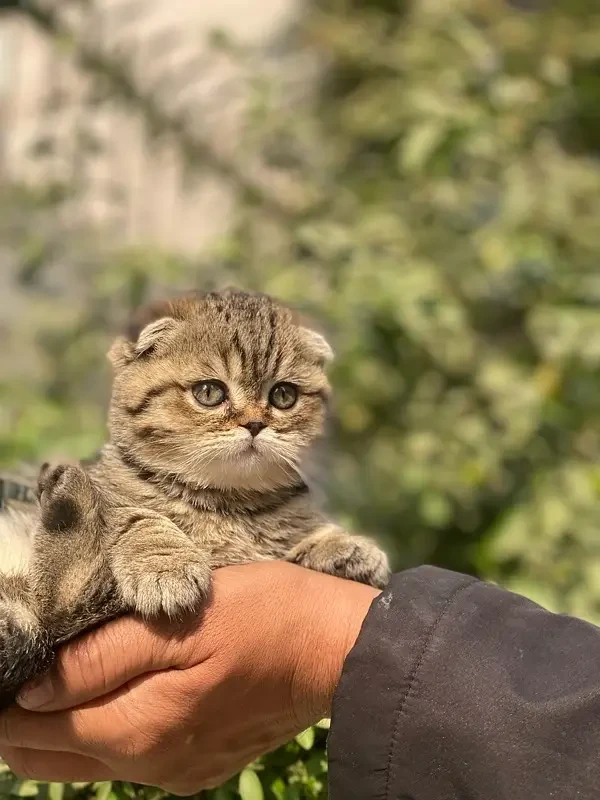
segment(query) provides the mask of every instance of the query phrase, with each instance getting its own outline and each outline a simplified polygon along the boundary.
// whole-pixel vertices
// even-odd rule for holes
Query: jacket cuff
[[[390,768],[393,760],[397,721],[403,707],[411,696],[420,665],[433,639],[437,625],[457,594],[478,580],[434,567],[424,566],[393,575],[385,591],[373,601],[355,645],[348,656],[334,697],[331,728],[328,745],[329,761],[329,800],[376,800],[389,798]]]

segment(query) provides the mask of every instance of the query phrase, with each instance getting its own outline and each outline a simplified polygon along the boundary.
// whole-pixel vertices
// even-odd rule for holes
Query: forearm
[[[489,800],[559,796],[595,799],[600,781],[600,668],[600,630],[583,622],[549,613],[521,597],[461,575],[425,567],[394,576],[389,586],[371,608],[357,642],[346,661],[334,702],[330,746],[330,798],[442,797],[452,800],[467,797]]]
[[[340,579],[303,569],[297,572],[299,584],[298,597],[303,599],[301,607],[296,610],[289,629],[297,640],[294,645],[294,669],[292,685],[292,702],[295,716],[301,728],[331,715],[334,693],[340,679],[344,662],[357,640],[364,620],[374,599],[380,595],[380,591],[364,584]]]

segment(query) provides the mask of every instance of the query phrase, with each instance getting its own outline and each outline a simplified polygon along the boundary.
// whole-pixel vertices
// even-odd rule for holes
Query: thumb
[[[56,661],[48,673],[27,685],[18,696],[17,703],[25,709],[39,711],[53,711],[71,708],[103,696],[119,688],[129,681],[146,673],[178,666],[182,656],[181,649],[176,640],[151,627],[142,620],[131,617],[112,622],[66,645],[60,650]]]

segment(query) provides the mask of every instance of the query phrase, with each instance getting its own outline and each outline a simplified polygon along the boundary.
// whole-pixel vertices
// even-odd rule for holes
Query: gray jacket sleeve
[[[335,698],[329,744],[330,800],[598,800],[600,796],[600,629],[582,621],[546,611],[522,597],[475,579],[431,567],[421,567],[394,576],[385,592],[374,601],[356,644],[347,658]]]

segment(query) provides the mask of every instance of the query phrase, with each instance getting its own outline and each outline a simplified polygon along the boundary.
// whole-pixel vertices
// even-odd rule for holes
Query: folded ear
[[[165,340],[168,334],[177,327],[177,321],[171,317],[163,317],[147,325],[140,333],[134,348],[135,356],[139,357],[150,354],[160,342]]]
[[[334,353],[331,347],[323,335],[313,329],[302,327],[301,331],[309,351],[315,358],[315,359],[321,366],[325,366],[332,361],[334,357]]]
[[[107,355],[114,367],[121,367],[137,359],[150,355],[160,343],[165,341],[178,324],[176,320],[171,317],[162,317],[146,325],[139,333],[137,340],[133,342],[124,337],[119,337],[113,344]]]

